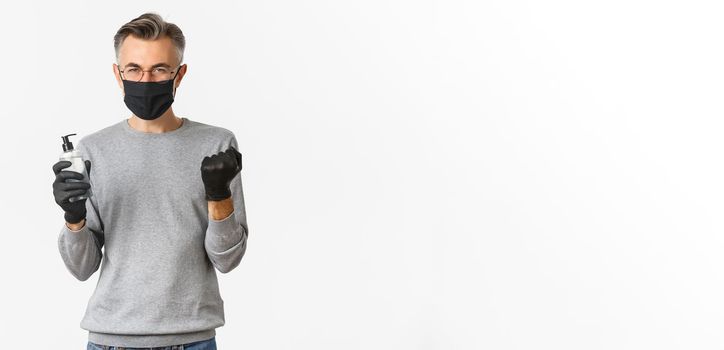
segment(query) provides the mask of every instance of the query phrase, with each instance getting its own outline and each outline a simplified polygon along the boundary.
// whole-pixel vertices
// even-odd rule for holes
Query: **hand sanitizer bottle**
[[[61,137],[63,141],[63,152],[58,160],[70,161],[72,164],[68,167],[61,170],[64,171],[74,171],[83,174],[83,180],[75,179],[68,179],[65,181],[74,182],[89,182],[90,181],[84,161],[80,153],[77,149],[74,149],[72,142],[69,141],[69,136],[76,135],[75,132]],[[91,188],[88,188],[85,194],[80,195],[69,198],[70,202],[86,199],[92,195]]]

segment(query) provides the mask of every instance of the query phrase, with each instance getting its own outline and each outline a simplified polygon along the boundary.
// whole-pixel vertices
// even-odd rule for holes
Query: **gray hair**
[[[148,40],[155,40],[164,36],[168,36],[172,41],[177,51],[179,62],[182,62],[185,45],[185,38],[180,28],[175,24],[164,21],[160,15],[151,12],[145,13],[125,24],[118,30],[114,37],[114,45],[117,63],[119,63],[119,50],[122,43],[128,35],[132,35],[141,39]]]

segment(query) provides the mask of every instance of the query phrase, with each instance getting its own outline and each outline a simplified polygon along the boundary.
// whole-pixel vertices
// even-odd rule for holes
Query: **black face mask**
[[[138,82],[123,80],[124,92],[125,92],[124,101],[127,107],[138,117],[145,120],[152,120],[159,117],[170,107],[174,100],[174,87],[175,75],[174,78],[165,81],[155,82]]]

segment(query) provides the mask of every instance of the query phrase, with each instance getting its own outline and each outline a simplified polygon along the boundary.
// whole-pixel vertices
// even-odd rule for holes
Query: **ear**
[[[121,78],[119,69],[116,63],[113,63],[112,65],[112,69],[114,73],[114,75],[117,81],[117,83],[123,94],[125,94],[124,92],[122,80]]]
[[[187,69],[187,64],[184,64],[179,67],[179,70],[175,79],[174,86],[174,90],[179,86],[182,80],[186,73]]]

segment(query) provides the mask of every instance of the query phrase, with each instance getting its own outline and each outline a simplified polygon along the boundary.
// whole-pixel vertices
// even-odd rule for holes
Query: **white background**
[[[80,283],[65,269],[56,245],[64,214],[52,198],[53,165],[62,151],[60,136],[71,132],[86,135],[130,116],[112,73],[114,33],[123,24],[148,10],[180,26],[186,36],[188,73],[177,93],[174,109],[178,115],[230,129],[236,134],[244,160],[243,180],[250,233],[247,253],[237,269],[219,276],[227,323],[216,330],[219,349],[724,349],[724,274],[722,130],[723,10],[716,1],[460,1],[456,0],[270,1],[233,2],[58,1],[0,4],[0,87],[3,159],[0,204],[2,230],[0,326],[4,348],[84,349],[88,333],[78,327],[99,273]]]

